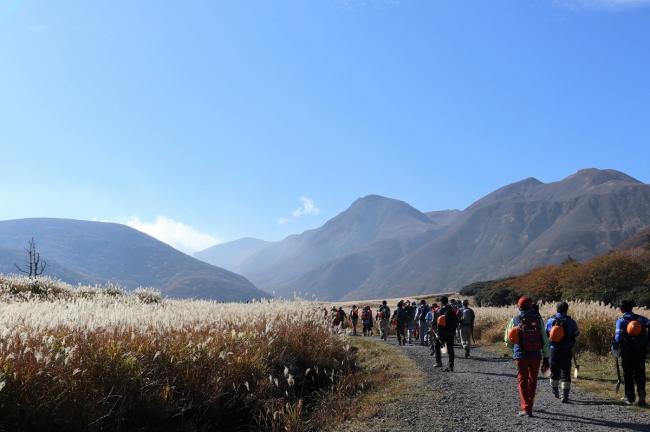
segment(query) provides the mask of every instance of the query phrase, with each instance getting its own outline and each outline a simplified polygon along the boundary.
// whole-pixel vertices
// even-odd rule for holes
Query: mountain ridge
[[[541,264],[561,262],[568,254],[577,259],[586,259],[605,252],[633,235],[642,227],[650,224],[650,186],[619,171],[588,168],[576,172],[560,180],[544,184],[533,176],[504,186],[479,199],[463,210],[446,210],[423,213],[402,201],[370,194],[354,201],[350,207],[318,228],[290,236],[261,252],[268,266],[258,267],[255,254],[237,270],[262,287],[286,295],[296,292],[305,292],[323,299],[355,299],[424,292],[452,291],[470,282],[515,274]],[[355,237],[358,241],[351,248],[346,237],[350,232],[357,234],[363,228],[368,235]],[[340,246],[335,254],[330,250],[321,256],[317,253],[333,245]],[[288,262],[298,270],[289,273],[283,268]],[[307,266],[301,262],[302,255],[311,257]]]
[[[5,251],[13,251],[13,257],[6,252],[0,270],[4,272],[12,272],[13,263],[7,262],[19,254],[30,238],[35,237],[38,250],[46,261],[59,264],[61,272],[48,273],[70,283],[98,283],[115,282],[129,289],[144,285],[159,289],[163,294],[172,297],[197,297],[220,300],[245,300],[267,296],[244,277],[197,260],[146,234],[124,225],[114,223],[52,218],[30,218],[0,221],[0,245]]]

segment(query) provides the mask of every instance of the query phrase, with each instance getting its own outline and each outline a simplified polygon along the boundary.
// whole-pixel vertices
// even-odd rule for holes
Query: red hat
[[[531,304],[531,299],[525,296],[521,296],[517,303],[517,304],[520,309],[524,309],[525,308]]]

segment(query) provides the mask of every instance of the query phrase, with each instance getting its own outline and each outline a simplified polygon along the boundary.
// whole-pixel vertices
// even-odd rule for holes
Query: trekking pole
[[[615,360],[615,363],[617,372],[617,376],[618,380],[616,386],[616,393],[618,393],[622,382],[620,369],[619,360],[617,356],[614,356]]]

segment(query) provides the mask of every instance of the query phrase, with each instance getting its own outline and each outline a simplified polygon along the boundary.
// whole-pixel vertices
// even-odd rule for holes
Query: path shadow
[[[650,426],[646,423],[636,423],[616,421],[602,420],[564,413],[558,413],[546,410],[540,410],[538,414],[545,414],[550,416],[544,416],[538,415],[538,418],[551,420],[559,422],[598,426],[602,427],[623,429],[633,431],[647,432],[650,431]]]
[[[626,404],[621,401],[611,400],[587,400],[573,399],[569,402],[574,405],[593,406],[626,406]]]
[[[462,358],[465,360],[470,360],[480,362],[505,363],[510,362],[512,362],[512,359],[508,358],[500,357],[470,357],[466,359]]]
[[[465,371],[461,373],[470,374],[474,374],[490,376],[494,376],[512,378],[517,379],[517,374],[499,373],[488,372],[476,371]]]

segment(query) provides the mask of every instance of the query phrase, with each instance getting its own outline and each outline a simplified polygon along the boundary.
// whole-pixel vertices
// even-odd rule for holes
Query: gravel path
[[[535,418],[517,417],[518,401],[515,367],[513,361],[474,348],[471,359],[465,359],[461,349],[456,348],[455,372],[451,373],[433,368],[434,362],[428,347],[414,345],[401,348],[425,373],[428,381],[422,387],[412,389],[413,394],[396,403],[386,405],[378,417],[372,419],[367,426],[380,431],[470,431],[521,431],[525,429],[533,431],[650,431],[650,409],[643,410],[626,406],[618,401],[606,400],[579,389],[572,389],[571,403],[563,404],[552,396],[548,380],[540,377],[534,409]],[[388,343],[395,344],[395,339],[389,339]],[[443,361],[446,367],[446,359],[443,355]]]

